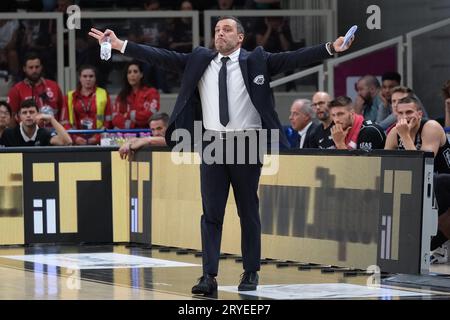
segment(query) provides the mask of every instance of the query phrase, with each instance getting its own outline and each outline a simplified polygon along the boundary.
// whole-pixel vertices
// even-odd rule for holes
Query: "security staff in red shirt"
[[[151,88],[143,84],[143,71],[141,63],[133,61],[127,65],[122,88],[116,99],[113,109],[112,122],[115,128],[123,129],[144,128],[148,128],[148,122],[152,115],[160,110],[160,96],[158,91],[154,88]]]
[[[64,106],[64,97],[58,84],[52,80],[43,78],[42,75],[43,68],[40,57],[35,53],[28,53],[24,61],[23,69],[25,76],[24,80],[14,85],[10,90],[8,94],[8,101],[11,106],[13,113],[16,114],[22,101],[33,98],[36,103],[40,113],[52,114],[56,119],[60,119],[61,113]],[[51,126],[48,122],[46,126],[51,127]]]

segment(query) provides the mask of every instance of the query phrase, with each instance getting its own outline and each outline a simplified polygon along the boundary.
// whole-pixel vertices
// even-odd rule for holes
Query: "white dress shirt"
[[[220,122],[219,113],[219,89],[218,82],[219,72],[222,65],[221,59],[223,55],[219,53],[211,62],[204,73],[198,84],[202,104],[203,124],[206,130],[223,131],[254,129],[260,129],[262,125],[261,117],[252,102],[246,88],[239,63],[239,59],[240,49],[238,49],[228,56],[230,59],[227,63],[227,87],[229,122],[225,128]]]
[[[299,146],[300,149],[303,148],[304,143],[306,138],[306,135],[308,130],[312,124],[312,121],[311,121],[300,131],[298,131],[298,135],[299,134],[301,138]]]

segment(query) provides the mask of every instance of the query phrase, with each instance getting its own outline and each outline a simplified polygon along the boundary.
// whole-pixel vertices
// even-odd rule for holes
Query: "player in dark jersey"
[[[400,100],[397,107],[398,120],[396,126],[389,132],[386,143],[385,149],[395,150],[399,149],[410,150],[420,150],[433,152],[435,157],[434,164],[434,171],[437,173],[450,173],[450,146],[445,133],[439,123],[433,120],[426,120],[422,119],[422,113],[420,105],[417,99],[413,97],[407,97]]]
[[[341,96],[330,102],[329,108],[332,119],[335,124],[331,129],[332,138],[336,149],[350,150],[359,149],[368,151],[376,149],[383,149],[385,144],[385,134],[381,127],[370,121],[364,121],[363,116],[359,115],[354,112],[352,100],[349,97]]]
[[[316,114],[316,118],[320,121],[320,125],[316,127],[310,135],[309,144],[309,148],[331,149],[335,148],[331,133],[331,128],[334,124],[330,116],[329,104],[332,99],[327,92],[316,92],[312,98],[312,106]]]
[[[22,147],[39,146],[60,145],[60,146],[72,144],[72,140],[61,124],[50,114],[39,113],[37,104],[34,99],[27,99],[22,102],[18,111],[18,116],[20,120],[19,125],[14,128],[7,128],[0,139],[0,145],[7,147]],[[52,133],[46,128],[38,127],[45,124],[47,121],[56,130]]]
[[[426,120],[422,119],[422,111],[419,103],[417,99],[413,97],[407,97],[400,100],[397,106],[397,112],[398,120],[396,126],[389,132],[385,148],[393,150],[418,150],[434,152],[435,190],[435,194],[438,205],[438,213],[439,215],[437,235],[432,238],[430,249],[435,251],[431,254],[430,263],[438,262],[442,263],[447,261],[447,248],[442,247],[449,238],[442,232],[447,230],[450,222],[450,215],[446,214],[449,208],[450,204],[448,200],[449,195],[448,188],[450,184],[450,144],[443,129],[438,122],[431,120]]]

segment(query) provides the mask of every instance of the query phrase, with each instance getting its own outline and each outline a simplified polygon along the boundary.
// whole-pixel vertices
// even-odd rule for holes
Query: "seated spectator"
[[[377,116],[380,108],[383,108],[383,103],[379,93],[380,89],[380,85],[378,80],[375,76],[371,75],[367,75],[362,77],[357,81],[356,86],[356,90],[358,95],[355,101],[355,112],[358,114],[363,115],[364,120],[369,120],[373,122],[377,121]]]
[[[151,88],[145,85],[143,81],[143,72],[141,63],[136,61],[131,61],[126,67],[124,75],[122,88],[116,99],[113,109],[112,122],[114,127],[120,129],[145,128],[148,126],[148,122],[152,115],[160,109],[160,97],[159,93],[155,88]]]
[[[19,125],[14,128],[7,128],[0,139],[0,145],[4,145],[6,147],[25,147],[30,146],[69,145],[73,143],[69,135],[61,124],[56,120],[52,114],[43,113],[39,113],[37,103],[32,99],[27,99],[21,103],[18,111]],[[52,132],[45,128],[40,128],[39,125],[43,125],[43,122],[47,122],[56,130]]]
[[[297,149],[306,148],[310,148],[310,142],[311,134],[318,125],[313,122],[315,115],[313,110],[311,106],[311,101],[306,99],[298,99],[293,102],[290,111],[290,115],[289,119],[291,126],[285,129],[286,135],[290,144],[290,148]]]
[[[320,122],[320,123],[317,127],[311,134],[309,148],[317,148],[324,149],[335,148],[334,142],[332,138],[331,129],[334,124],[330,116],[330,112],[329,105],[331,99],[330,95],[326,92],[316,92],[312,98],[312,106],[317,118]]]
[[[65,104],[67,107],[67,111],[63,112],[61,124],[66,128],[82,130],[105,129],[111,129],[112,113],[110,99],[109,95],[105,89],[96,86],[96,71],[94,67],[86,65],[81,67],[79,73],[79,80],[76,90],[69,91],[66,97]],[[95,145],[99,144],[101,138],[100,134],[84,135],[73,135],[74,145]]]
[[[191,18],[175,18],[171,28],[172,35],[170,41],[170,49],[180,52],[188,53],[192,51],[193,42],[193,36],[192,31],[193,27]],[[192,1],[186,0],[181,2],[180,9],[182,11],[193,11],[193,6]]]
[[[18,77],[19,69],[19,62],[17,50],[16,46],[17,44],[17,39],[19,24],[17,20],[0,20],[0,69],[8,71],[8,74],[12,75],[14,80]]]
[[[246,0],[245,3],[245,9],[261,9],[266,10],[277,9],[281,9],[281,0]]]
[[[23,70],[25,74],[25,79],[12,87],[8,94],[8,99],[14,115],[16,114],[19,109],[21,102],[28,99],[33,99],[40,113],[47,113],[53,115],[56,119],[60,118],[62,111],[65,107],[64,102],[64,97],[58,84],[52,80],[43,78],[43,68],[40,57],[34,53],[29,53],[24,61]]]
[[[401,82],[401,75],[396,72],[387,72],[382,75],[382,80],[380,97],[383,103],[381,108],[379,108],[377,117],[376,121],[384,130],[388,129],[382,125],[382,121],[386,119],[392,113],[391,98],[392,94],[392,90],[396,87],[400,86]]]
[[[36,52],[45,64],[45,77],[56,81],[57,73],[57,32],[56,23],[54,23],[53,19],[27,19],[20,21],[20,26],[18,34],[18,46],[17,50],[19,58],[19,61],[23,61],[30,52]]]
[[[4,130],[10,126],[12,116],[11,112],[11,108],[7,102],[5,101],[0,101],[0,139],[3,134]]]
[[[259,23],[259,26],[256,27],[255,38],[256,46],[262,46],[267,51],[273,53],[278,53],[278,52],[294,50],[294,43],[288,21],[285,17],[271,17],[266,17],[263,24]],[[296,91],[296,85],[295,81],[291,81],[285,84],[285,91]],[[291,70],[282,75],[287,76],[293,73]]]
[[[421,107],[419,101],[415,98],[410,96],[402,99],[398,102],[397,108],[398,120],[396,125],[388,134],[386,145],[386,149],[395,150],[419,150],[433,152],[434,156],[435,186],[435,194],[438,205],[438,214],[439,214],[437,235],[432,238],[430,250],[435,251],[431,256],[431,263],[439,263],[447,261],[447,248],[443,247],[444,243],[449,239],[447,234],[450,222],[449,217],[446,213],[449,206],[449,189],[450,183],[448,180],[450,176],[450,145],[443,129],[436,121],[423,119]],[[445,257],[439,255],[445,252]]]
[[[123,159],[127,159],[128,156],[133,153],[137,150],[145,146],[166,146],[165,135],[166,130],[168,125],[169,117],[168,113],[157,113],[152,116],[149,123],[149,128],[150,126],[152,136],[148,137],[136,138],[131,139],[121,146],[119,150],[120,157]]]
[[[147,44],[161,48],[170,49],[169,24],[167,19],[155,18],[150,19],[146,18],[147,19],[139,19],[132,23],[133,34],[137,37],[134,40],[135,42]],[[174,73],[167,70],[157,64],[144,64],[142,71],[150,83],[159,90],[165,93],[171,93],[172,82],[168,79],[174,75]],[[159,0],[143,0],[143,9],[146,11],[161,11],[161,4]],[[129,37],[130,41],[135,37]]]
[[[419,150],[433,152],[435,157],[434,164],[434,171],[437,173],[450,173],[450,145],[443,129],[436,120],[426,120],[422,118],[423,115],[419,101],[415,98],[410,96],[402,99],[398,102],[397,109],[398,120],[395,126],[388,134],[385,149],[395,150],[399,149],[410,150]]]
[[[217,4],[211,7],[213,8],[210,9],[215,10],[231,10],[240,9],[236,7],[234,3],[234,0],[217,0]]]
[[[384,148],[386,137],[384,131],[376,124],[369,120],[364,120],[363,116],[355,113],[352,101],[349,97],[341,96],[330,102],[329,106],[332,119],[335,125],[331,129],[332,137],[334,144],[337,149],[347,150],[360,149],[367,151]]]
[[[256,33],[256,42],[258,46],[263,46],[266,51],[274,53],[284,51],[288,51],[292,49],[293,42],[292,37],[291,31],[289,27],[288,21],[283,17],[266,17],[264,21],[264,25],[260,26],[259,30]]]
[[[407,87],[402,86],[398,86],[398,87],[393,88],[391,97],[392,111],[391,115],[382,122],[383,127],[388,126],[385,130],[387,135],[389,133],[392,128],[396,126],[397,120],[397,106],[399,101],[404,98],[412,96],[416,97],[411,89]]]

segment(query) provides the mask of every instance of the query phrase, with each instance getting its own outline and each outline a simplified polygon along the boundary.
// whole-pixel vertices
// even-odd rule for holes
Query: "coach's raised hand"
[[[346,51],[352,44],[355,38],[353,35],[347,45],[345,45],[342,49],[341,47],[344,43],[344,39],[346,39],[342,36],[338,38],[333,42],[333,44],[334,50],[339,53],[340,52]]]
[[[103,32],[97,29],[93,28],[92,27],[89,33],[89,35],[98,40],[99,44],[101,44],[104,40],[105,42],[106,37],[109,37],[110,39],[112,49],[119,50],[119,51],[123,48],[124,41],[119,39],[112,30],[107,29]]]

